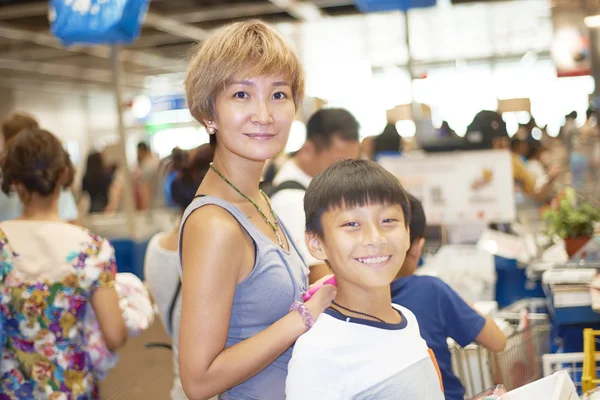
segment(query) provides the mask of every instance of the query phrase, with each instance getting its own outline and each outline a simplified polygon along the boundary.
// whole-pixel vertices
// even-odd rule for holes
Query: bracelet
[[[312,327],[316,321],[315,320],[311,313],[308,309],[305,304],[299,301],[296,301],[290,306],[289,311],[297,311],[300,316],[301,316],[304,323],[307,331],[312,328]]]

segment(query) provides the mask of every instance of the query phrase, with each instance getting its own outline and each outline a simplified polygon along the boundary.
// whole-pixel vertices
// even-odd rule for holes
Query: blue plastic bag
[[[49,17],[51,24],[51,32],[66,46],[77,44],[103,44],[110,45],[131,43],[139,36],[141,25],[149,4],[149,0],[51,0]]]

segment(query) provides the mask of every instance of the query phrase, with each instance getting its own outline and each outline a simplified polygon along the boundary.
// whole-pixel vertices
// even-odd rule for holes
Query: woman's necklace
[[[272,216],[273,216],[273,222],[268,219],[268,218],[257,204],[251,199],[243,193],[232,183],[222,174],[216,169],[212,163],[210,165],[211,170],[214,172],[233,189],[240,195],[254,206],[259,214],[263,219],[271,228],[273,230],[277,240],[278,244],[281,248],[284,248],[284,244],[281,236],[278,222],[271,205],[265,193],[261,190],[259,191],[267,203]]]
[[[368,317],[376,320],[383,323],[387,323],[386,322],[380,318],[373,315],[357,311],[343,306],[332,300],[332,304],[342,309],[352,313]]]

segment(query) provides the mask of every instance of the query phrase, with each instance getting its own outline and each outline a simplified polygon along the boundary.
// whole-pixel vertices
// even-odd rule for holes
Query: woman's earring
[[[208,127],[207,130],[208,134],[212,135],[215,134],[215,128],[211,127]]]

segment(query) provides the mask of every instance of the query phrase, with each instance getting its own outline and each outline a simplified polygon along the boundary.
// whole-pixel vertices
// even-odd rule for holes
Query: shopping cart
[[[499,312],[494,315],[495,318],[505,319],[516,330],[507,339],[507,344],[504,351],[496,353],[490,351],[474,343],[463,348],[455,343],[450,344],[450,349],[452,356],[453,371],[464,386],[467,396],[471,397],[478,393],[495,384],[504,384],[507,390],[512,390],[543,377],[542,360],[542,355],[550,351],[550,326],[547,314],[528,314],[528,320],[523,329],[516,331],[521,318],[521,313],[515,312]]]
[[[594,330],[589,328],[585,328],[583,333],[584,337],[584,353],[582,379],[582,388],[583,392],[587,392],[600,384],[600,379],[597,379],[598,373],[596,345],[598,336],[600,336],[600,330]]]
[[[582,385],[584,366],[584,352],[576,352],[574,353],[565,353],[547,354],[542,357],[543,368],[544,376],[548,376],[558,371],[566,371],[575,385],[579,394],[583,394]],[[600,353],[596,353],[596,371],[599,376],[600,374]]]

